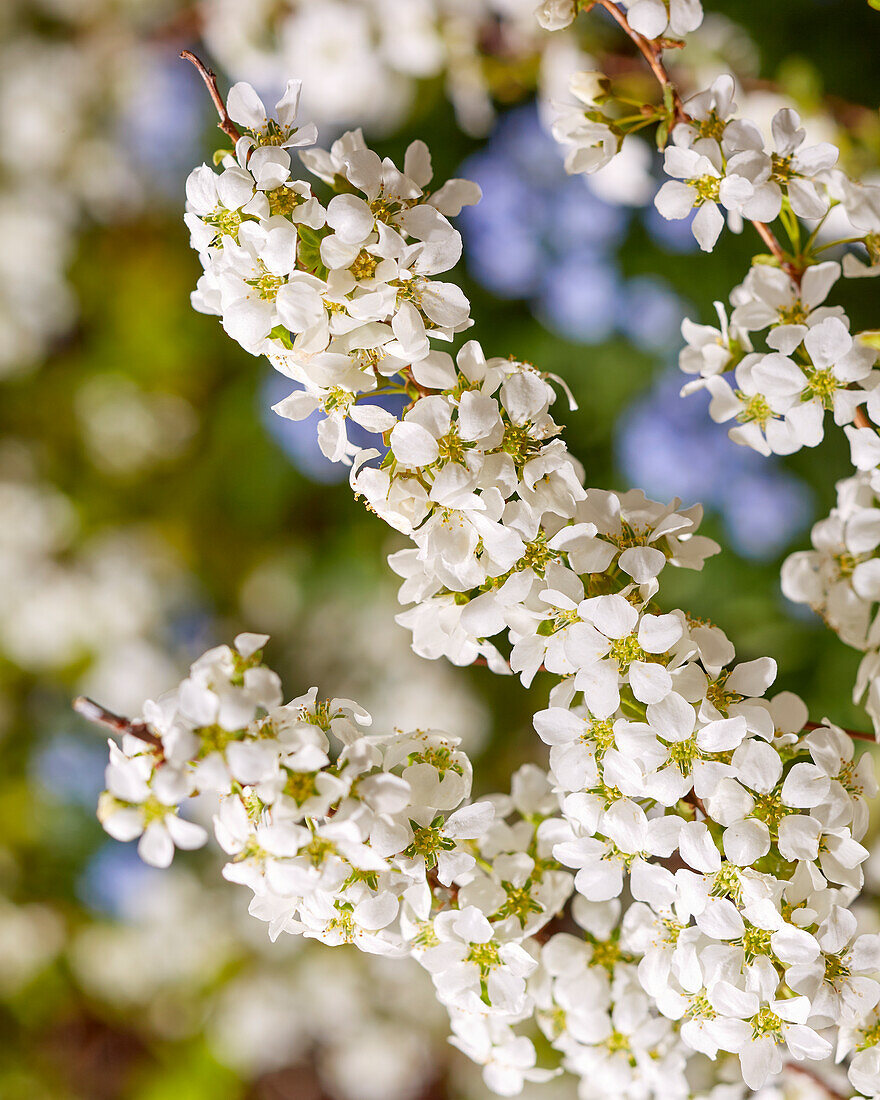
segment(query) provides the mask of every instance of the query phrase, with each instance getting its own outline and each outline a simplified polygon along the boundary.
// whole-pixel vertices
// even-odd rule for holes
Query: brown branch
[[[849,1099],[839,1092],[826,1082],[823,1079],[818,1073],[798,1063],[790,1062],[785,1065],[785,1069],[803,1076],[807,1078],[820,1087],[831,1100],[847,1100]]]
[[[242,135],[229,116],[224,102],[219,92],[215,73],[206,67],[198,57],[187,48],[180,52],[180,58],[191,62],[199,73],[209,93],[220,118],[218,126],[225,133],[236,143]]]
[[[874,426],[864,409],[861,406],[856,409],[854,420],[855,426],[859,428],[873,428]]]
[[[770,251],[779,261],[781,265],[785,264],[783,251],[778,241],[765,223],[755,221],[752,223],[761,238],[767,246]]]
[[[132,720],[115,714],[89,698],[81,696],[74,699],[72,703],[73,710],[92,723],[106,727],[119,734],[128,734],[150,745],[164,756],[164,747],[161,738],[149,729],[147,723],[140,720]]]
[[[872,743],[876,743],[877,739],[874,734],[850,729],[842,727],[836,727],[852,739],[866,741]],[[803,728],[807,731],[812,731],[824,728],[828,728],[823,723],[807,722]]]

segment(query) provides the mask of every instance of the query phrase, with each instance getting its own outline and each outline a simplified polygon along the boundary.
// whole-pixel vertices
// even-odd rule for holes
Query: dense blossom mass
[[[250,353],[263,355],[297,387],[275,410],[297,420],[319,411],[318,438],[327,457],[349,465],[353,492],[410,543],[390,557],[417,654],[552,682],[548,703],[533,719],[549,763],[516,771],[509,792],[471,802],[472,765],[453,736],[434,730],[377,734],[358,703],[307,693],[285,704],[278,677],[261,662],[265,635],[246,634],[201,656],[177,690],[148,705],[112,750],[99,815],[106,829],[158,867],[207,840],[206,828],[179,810],[192,795],[215,799],[213,834],[228,858],[223,876],[252,890],[251,910],[270,930],[417,960],[449,1012],[453,1043],[483,1067],[486,1086],[505,1096],[566,1070],[579,1078],[579,1097],[692,1097],[697,1056],[716,1062],[724,1098],[763,1088],[792,1066],[846,1059],[852,1087],[869,1096],[880,1092],[880,934],[861,932],[851,907],[862,886],[869,799],[878,793],[868,754],[856,757],[850,735],[826,719],[811,723],[805,703],[790,692],[771,693],[777,666],[769,656],[740,662],[720,627],[658,602],[665,568],[699,569],[720,548],[698,532],[702,509],[585,486],[584,468],[568,452],[551,412],[561,380],[514,358],[491,357],[472,339],[453,356],[442,347],[471,326],[470,304],[446,274],[459,259],[461,240],[450,220],[480,196],[474,184],[455,179],[433,189],[431,157],[422,141],[411,144],[401,167],[375,154],[356,130],[320,150],[313,127],[297,122],[299,84],[291,80],[271,116],[250,85],[234,85],[226,109],[241,135],[216,170],[204,164],[189,179],[187,222],[204,270],[193,300]],[[775,115],[770,146],[754,123],[736,117],[733,80],[722,78],[685,102],[668,92],[653,112],[668,142],[657,208],[665,218],[688,217],[702,248],[713,248],[725,224],[753,220],[774,251],[754,264],[715,328],[685,322],[681,367],[712,394],[712,417],[736,420],[735,438],[762,451],[789,452],[821,440],[826,410],[849,432],[858,474],[841,485],[838,509],[814,531],[815,550],[792,558],[783,576],[787,594],[810,604],[865,655],[859,686],[878,713],[877,549],[877,434],[861,416],[873,416],[876,348],[825,300],[846,268],[805,248],[794,254],[795,226],[819,222],[836,201],[865,232],[867,259],[876,260],[871,192],[843,178],[832,146],[809,146],[792,110]],[[606,77],[583,72],[572,86],[581,103],[556,125],[572,172],[592,171],[616,154],[626,136]],[[639,1],[614,10],[639,41],[686,33],[700,22],[699,3]],[[547,0],[537,17],[550,30],[573,21],[574,2]],[[376,436],[375,447],[360,448],[348,438],[349,420]],[[789,254],[766,227],[778,218],[792,231]],[[767,351],[755,352],[751,335],[766,330]],[[555,1054],[538,1056],[537,1029]],[[300,179],[293,154],[316,182]]]
[[[737,1055],[745,1084],[758,1089],[788,1058],[820,1060],[832,1054],[826,1030],[840,1021],[857,1028],[880,1000],[880,934],[859,934],[848,906],[861,886],[868,798],[878,791],[866,755],[854,764],[850,739],[830,723],[804,734],[804,703],[788,692],[764,698],[776,670],[769,659],[734,665],[733,648],[720,630],[671,615],[641,614],[624,596],[591,596],[570,612],[559,643],[573,654],[589,649],[534,721],[550,751],[549,772],[528,764],[513,775],[510,792],[469,803],[473,768],[454,738],[435,729],[375,734],[368,714],[351,699],[319,699],[314,688],[285,705],[278,677],[261,662],[266,636],[247,634],[200,657],[178,689],[149,705],[112,752],[98,815],[111,836],[137,842],[145,861],[167,867],[175,850],[203,845],[206,829],[179,814],[180,804],[196,792],[220,798],[212,827],[226,858],[223,876],[252,890],[251,913],[268,924],[272,939],[285,932],[392,956],[411,956],[430,973],[439,999],[449,1010],[455,1044],[484,1066],[486,1085],[505,1096],[553,1075],[553,1067],[538,1067],[527,1021],[535,1021],[589,1096],[595,1081],[614,1082],[624,1095],[689,1095],[684,1071],[689,1053]]]

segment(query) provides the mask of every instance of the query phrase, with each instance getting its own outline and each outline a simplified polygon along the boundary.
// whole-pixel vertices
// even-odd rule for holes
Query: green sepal
[[[297,231],[299,239],[298,258],[302,267],[320,278],[326,278],[327,271],[321,259],[320,248],[322,236],[319,232],[304,225],[297,225]]]
[[[345,177],[340,174],[336,174],[333,179],[331,186],[335,193],[340,194],[358,194],[357,190]]]
[[[293,349],[293,341],[290,333],[284,326],[279,324],[274,327],[270,332],[269,337],[280,341],[288,351]]]
[[[620,708],[626,718],[631,721],[644,722],[646,718],[646,705],[635,698],[629,685],[625,684],[621,686],[620,695]]]

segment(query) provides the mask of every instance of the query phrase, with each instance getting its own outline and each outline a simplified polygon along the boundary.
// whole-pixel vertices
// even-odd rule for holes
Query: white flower
[[[547,31],[555,31],[563,29],[573,22],[577,14],[577,6],[575,0],[545,0],[535,9],[535,16],[539,24]]]
[[[566,107],[553,123],[552,132],[554,139],[561,144],[571,146],[565,156],[565,170],[570,174],[593,173],[606,166],[619,151],[622,143],[622,134],[611,127],[610,122],[596,117],[597,112],[593,99],[594,94],[601,85],[601,77],[586,73],[575,73],[570,80],[570,91],[588,110],[583,107]]]
[[[533,1043],[526,1036],[517,1036],[504,1024],[491,1018],[482,1020],[470,1014],[453,1013],[451,1019],[454,1034],[450,1042],[477,1064],[483,1066],[483,1081],[493,1093],[503,1096],[515,1096],[521,1092],[525,1082],[543,1083],[553,1078],[559,1071],[538,1069],[535,1065],[537,1058]]]
[[[525,978],[536,968],[536,961],[517,943],[494,941],[492,925],[475,906],[439,913],[432,924],[437,945],[426,948],[418,962],[430,972],[441,1001],[470,1012],[484,1013],[487,1004],[492,1009],[506,1013],[518,1013],[524,1005],[526,994]],[[481,1001],[481,991],[485,987],[487,1002]]]
[[[703,18],[701,0],[624,0],[630,24],[634,30],[650,39],[654,39],[668,33],[672,36],[683,36],[695,30],[701,25]]]
[[[772,159],[771,176],[769,186],[785,192],[795,214],[803,218],[820,218],[827,212],[829,200],[821,185],[817,186],[818,179],[835,165],[839,155],[839,150],[828,142],[804,148],[805,130],[800,127],[800,118],[796,111],[785,107],[777,112],[772,121],[772,128],[776,151]]]
[[[289,80],[284,93],[275,106],[275,115],[270,119],[263,102],[249,83],[241,82],[232,85],[227,100],[227,110],[231,119],[246,131],[245,147],[268,145],[286,148],[312,145],[317,138],[317,129],[312,123],[299,127],[295,125],[299,104],[302,83],[298,80]]]
[[[188,850],[202,847],[208,836],[201,826],[177,816],[177,802],[189,793],[189,786],[180,774],[169,769],[155,773],[153,757],[143,753],[129,757],[110,741],[110,760],[105,777],[108,789],[99,806],[98,815],[104,828],[115,840],[128,841],[139,837],[138,853],[145,862],[157,867],[168,867],[172,861],[175,847]]]
[[[673,615],[642,615],[620,595],[592,597],[577,606],[579,621],[569,629],[565,645],[566,655],[576,670],[576,687],[583,691],[587,705],[597,718],[608,718],[618,708],[620,677],[625,675],[636,698],[645,703],[659,702],[672,688],[672,680],[662,659],[675,645],[682,636],[682,623]]]
[[[843,317],[843,308],[821,306],[840,274],[840,266],[833,260],[809,266],[797,284],[783,269],[766,264],[754,264],[743,283],[732,292],[731,301],[735,307],[730,322],[742,330],[754,331],[773,326],[768,341],[774,350],[789,356],[798,347],[806,334],[808,328],[830,317]]]
[[[789,454],[799,449],[800,444],[791,428],[784,419],[784,415],[796,403],[796,394],[778,392],[771,395],[763,392],[754,368],[767,357],[752,352],[740,362],[734,372],[736,388],[731,387],[727,380],[719,376],[709,376],[704,383],[712,398],[709,408],[711,418],[716,422],[722,423],[735,418],[739,423],[729,431],[730,438],[741,445],[748,446],[762,454]]]
[[[662,185],[654,200],[656,208],[665,219],[685,219],[695,207],[697,212],[692,225],[694,235],[703,251],[712,251],[724,225],[724,218],[719,209],[719,204],[729,211],[738,211],[753,193],[753,186],[744,176],[724,170],[718,143],[711,139],[701,139],[688,149],[671,144],[665,150],[664,171],[673,178]]]
[[[715,301],[714,305],[719,319],[719,327],[698,324],[686,318],[682,322],[681,333],[687,344],[679,354],[679,367],[684,373],[698,375],[703,378],[721,374],[726,371],[733,358],[753,350],[746,330],[736,322],[729,325],[723,303]],[[683,396],[698,388],[702,388],[702,383],[693,382],[686,385],[681,392]]]
[[[816,937],[823,953],[813,961],[789,968],[785,977],[792,990],[810,997],[811,1007],[810,1021],[817,1027],[856,1023],[874,1009],[880,999],[880,984],[876,979],[880,963],[880,934],[861,935],[854,939],[857,924],[856,917],[849,910],[836,906],[820,924]]]
[[[757,359],[752,368],[752,379],[769,402],[778,406],[789,401],[794,401],[785,412],[784,420],[791,432],[792,440],[802,446],[816,446],[824,437],[824,420],[826,409],[833,412],[835,423],[841,426],[851,422],[858,406],[867,396],[857,387],[871,372],[875,353],[867,347],[855,345],[843,322],[838,317],[829,317],[807,329],[803,342],[811,364],[800,367],[791,359],[776,353]]]

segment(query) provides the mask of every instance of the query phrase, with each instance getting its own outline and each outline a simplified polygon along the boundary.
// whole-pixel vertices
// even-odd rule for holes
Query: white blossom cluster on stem
[[[434,730],[375,734],[368,713],[349,699],[319,700],[315,689],[284,705],[278,677],[262,664],[263,635],[246,634],[201,656],[177,690],[149,705],[134,723],[109,717],[125,736],[113,745],[99,815],[112,836],[138,840],[142,857],[159,866],[207,839],[205,830],[178,811],[195,793],[215,797],[214,836],[228,857],[223,876],[252,890],[251,910],[269,929],[415,960],[430,973],[438,998],[450,1011],[452,1042],[482,1066],[488,1088],[509,1096],[564,1069],[580,1078],[580,1096],[689,1097],[689,1063],[697,1054],[719,1062],[719,1076],[757,1091],[794,1063],[848,1059],[855,1088],[880,1091],[880,1063],[867,1054],[880,998],[880,935],[860,933],[850,908],[862,887],[868,800],[878,792],[868,755],[855,759],[851,737],[830,722],[810,723],[804,702],[788,691],[768,697],[777,666],[767,657],[741,662],[721,628],[657,602],[665,566],[699,569],[718,546],[697,532],[702,510],[584,486],[584,471],[569,453],[549,412],[556,394],[549,377],[527,362],[486,356],[474,340],[452,356],[431,346],[469,325],[469,305],[454,285],[433,279],[456,262],[461,242],[446,218],[477,193],[458,180],[429,196],[430,157],[421,142],[411,146],[402,172],[349,133],[327,151],[305,148],[313,133],[296,125],[297,86],[291,82],[272,120],[249,87],[234,87],[227,112],[245,131],[217,173],[203,166],[190,179],[188,223],[206,271],[195,299],[250,351],[263,354],[301,386],[277,410],[286,416],[324,409],[319,431],[326,454],[352,464],[351,484],[372,510],[412,543],[391,557],[416,652],[532,679],[542,670],[553,678],[548,706],[535,715],[535,730],[549,749],[549,770],[527,764],[512,777],[511,792],[470,803],[472,767],[454,737]],[[719,343],[695,330],[689,363],[723,364],[763,317],[757,277]],[[788,353],[841,319],[833,308],[813,318],[787,318]],[[298,146],[305,165],[337,194],[326,203],[292,175],[289,149]],[[361,451],[347,441],[344,421],[367,408],[378,446]],[[808,313],[817,311],[837,272],[816,268]],[[401,415],[359,399],[382,391],[406,395]],[[540,1064],[534,1041],[537,1026],[556,1054]],[[867,551],[868,523],[853,532]]]
[[[196,848],[206,841],[205,829],[180,814],[180,804],[199,792],[219,799],[213,822],[216,841],[228,857],[223,877],[252,889],[251,914],[267,922],[272,939],[285,932],[381,954],[413,957],[431,974],[439,1000],[449,1009],[455,1044],[484,1066],[485,1082],[503,1095],[552,1076],[552,1067],[536,1067],[535,1049],[523,1025],[534,1016],[569,1070],[587,1080],[603,1079],[626,1095],[688,1095],[684,1073],[689,1053],[738,1055],[746,1084],[756,1089],[789,1058],[821,1060],[832,1053],[827,1031],[841,1021],[856,1028],[880,1001],[880,935],[859,936],[848,906],[860,887],[867,797],[877,793],[867,756],[855,767],[849,738],[829,724],[803,735],[807,709],[791,694],[762,699],[774,670],[768,660],[717,670],[732,648],[717,628],[694,627],[700,656],[681,667],[676,685],[635,720],[636,701],[598,720],[585,704],[554,705],[536,716],[536,729],[551,747],[549,775],[529,764],[513,776],[511,793],[468,804],[473,770],[454,738],[435,730],[373,734],[370,716],[351,699],[318,700],[315,689],[283,705],[279,678],[261,662],[265,636],[246,634],[199,657],[178,689],[148,705],[112,750],[98,816],[116,839],[135,839],[145,861],[167,867],[176,848]],[[549,922],[562,913],[574,890],[573,924],[557,932]]]
[[[618,95],[611,80],[597,72],[576,73],[570,89],[581,105],[566,109],[554,126],[554,136],[567,147],[567,171],[592,173],[616,156],[629,133],[653,124],[667,177],[654,199],[658,212],[667,219],[689,219],[700,248],[711,252],[726,225],[736,233],[751,221],[768,251],[756,255],[742,283],[730,293],[729,306],[715,301],[718,326],[684,320],[680,367],[690,378],[681,391],[684,396],[703,390],[710,394],[709,413],[714,422],[730,423],[729,438],[764,455],[788,455],[823,442],[829,414],[848,439],[856,476],[841,483],[838,508],[814,529],[814,553],[796,553],[782,572],[787,596],[812,606],[845,641],[865,653],[855,687],[855,700],[864,699],[876,729],[880,730],[880,662],[874,617],[872,521],[877,513],[872,486],[880,463],[880,371],[877,366],[880,337],[875,329],[857,331],[841,306],[828,300],[841,279],[880,276],[880,186],[852,179],[840,164],[840,148],[828,141],[811,144],[798,112],[786,105],[773,114],[768,135],[755,121],[737,112],[735,78],[724,73],[709,86],[683,99],[664,63],[662,46],[644,41],[655,36],[637,24],[637,4],[627,4],[629,20],[615,7],[615,18],[643,54],[662,88],[662,103],[639,103]],[[851,235],[835,240],[825,223],[848,226]],[[552,29],[546,13],[560,9],[550,3],[539,17]]]
[[[192,301],[197,309],[222,316],[224,329],[250,353],[267,355],[275,367],[302,386],[278,410],[296,420],[319,410],[325,415],[317,432],[321,448],[332,461],[350,460],[358,449],[348,442],[346,423],[350,419],[371,433],[386,432],[396,421],[371,395],[433,385],[438,368],[430,340],[446,340],[470,325],[469,304],[457,286],[435,278],[458,262],[462,240],[446,218],[480,197],[476,185],[454,179],[428,196],[423,189],[433,178],[429,152],[422,141],[410,145],[402,171],[367,148],[359,131],[344,134],[328,151],[305,149],[316,140],[314,126],[296,127],[299,83],[292,80],[277,107],[278,117],[268,122],[263,104],[249,85],[236,84],[230,92],[228,114],[244,129],[235,154],[223,158],[219,174],[206,165],[194,171],[187,182],[188,224],[205,271]],[[300,161],[335,194],[323,205],[305,182],[292,175],[291,148],[301,148]]]

